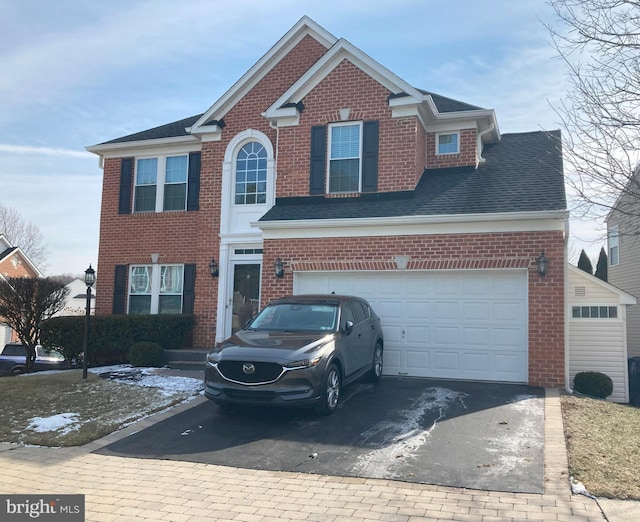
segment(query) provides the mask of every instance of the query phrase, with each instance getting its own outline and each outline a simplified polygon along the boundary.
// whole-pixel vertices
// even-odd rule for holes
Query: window
[[[256,204],[262,204],[266,203],[267,188],[267,152],[263,145],[258,142],[252,141],[243,146],[238,153],[236,160],[235,204],[241,205]]]
[[[134,207],[134,212],[156,212],[182,210],[186,210],[187,191],[188,155],[174,156],[151,158],[139,158],[136,163]]]
[[[129,314],[178,314],[182,313],[184,270],[184,265],[137,265],[131,267],[129,282]]]
[[[455,154],[459,153],[459,133],[454,133],[438,134],[436,140],[437,138],[437,154],[441,155],[444,154]]]
[[[329,180],[328,193],[360,192],[361,157],[362,151],[362,123],[350,123],[348,124],[334,124],[329,126],[330,131],[329,148]]]
[[[608,240],[609,254],[608,260],[610,266],[614,266],[619,264],[619,236],[618,225],[610,227]]]
[[[617,306],[572,306],[572,318],[594,318],[615,319],[618,317]]]

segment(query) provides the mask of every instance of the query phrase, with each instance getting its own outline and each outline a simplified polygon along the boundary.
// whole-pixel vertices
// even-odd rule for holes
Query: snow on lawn
[[[166,369],[154,368],[135,368],[128,365],[115,365],[102,367],[88,368],[89,372],[94,373],[102,377],[118,382],[158,389],[166,397],[181,393],[188,397],[184,403],[203,393],[203,379],[169,375]],[[79,428],[81,424],[78,413],[63,413],[47,417],[35,417],[30,419],[27,429],[38,432],[47,432],[58,431],[61,436]],[[37,372],[41,374],[48,372]]]
[[[32,418],[27,426],[27,429],[41,433],[46,432],[63,430],[60,434],[65,434],[73,430],[79,428],[77,424],[79,415],[76,413],[64,413],[45,418],[41,417],[36,417]]]
[[[135,368],[128,365],[115,365],[104,367],[90,368],[89,371],[112,380],[124,382],[131,384],[159,389],[163,395],[168,396],[182,392],[192,394],[196,394],[202,391],[204,382],[200,379],[164,374],[164,369],[152,368]]]

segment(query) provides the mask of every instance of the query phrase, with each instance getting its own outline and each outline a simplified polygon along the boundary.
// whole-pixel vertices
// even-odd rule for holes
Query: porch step
[[[188,370],[204,370],[206,356],[210,349],[181,349],[177,350],[164,350],[164,364],[170,368]]]

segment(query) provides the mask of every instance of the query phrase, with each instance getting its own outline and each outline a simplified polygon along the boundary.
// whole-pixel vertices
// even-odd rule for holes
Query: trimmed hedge
[[[89,363],[94,366],[123,363],[128,362],[128,352],[132,344],[142,341],[156,342],[164,349],[180,349],[189,337],[195,321],[193,315],[108,315],[91,316],[90,321],[89,348]],[[47,348],[55,347],[69,359],[83,352],[85,321],[85,316],[64,316],[49,319],[41,324],[40,333],[40,342]]]
[[[596,398],[604,399],[613,393],[613,383],[610,377],[600,372],[580,372],[575,375],[574,382],[574,390],[581,394]]]
[[[163,349],[158,343],[145,341],[141,341],[131,345],[129,352],[129,361],[133,367],[159,367],[163,365]]]

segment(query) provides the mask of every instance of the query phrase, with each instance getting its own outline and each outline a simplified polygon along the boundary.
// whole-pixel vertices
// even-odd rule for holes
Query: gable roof
[[[637,304],[637,299],[633,295],[629,294],[607,282],[601,280],[593,275],[588,273],[583,270],[576,267],[574,265],[568,264],[568,269],[575,276],[583,279],[586,283],[598,286],[613,294],[618,296],[620,304],[629,305]],[[569,299],[570,303],[573,299]]]
[[[13,256],[16,256],[28,266],[37,277],[42,277],[42,273],[40,271],[33,263],[25,253],[18,247],[12,246],[6,237],[2,234],[0,234],[0,246],[4,246],[4,249],[0,253],[0,263],[8,259]]]
[[[260,219],[261,223],[284,221],[452,215],[558,211],[567,210],[560,141],[560,131],[538,132],[505,134],[499,143],[486,145],[483,154],[486,160],[478,168],[470,167],[427,169],[414,191],[376,194],[364,194],[359,197],[349,198],[301,197],[277,199],[275,206]]]
[[[269,107],[265,107],[264,117],[272,121],[281,117],[289,118],[300,111],[299,101],[346,58],[390,91],[389,104],[397,116],[417,115],[426,127],[440,119],[470,119],[479,121],[480,130],[488,129],[492,131],[484,137],[482,141],[498,141],[500,137],[494,111],[490,109],[485,109],[413,87],[344,39],[338,39],[307,16],[303,17],[222,96],[204,113],[86,147],[88,151],[99,154],[120,148],[126,144],[152,145],[150,140],[184,140],[198,142],[199,135],[218,134],[224,126],[223,117],[284,57],[305,37],[310,36],[326,48],[327,52]]]

